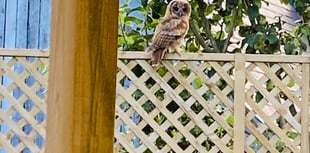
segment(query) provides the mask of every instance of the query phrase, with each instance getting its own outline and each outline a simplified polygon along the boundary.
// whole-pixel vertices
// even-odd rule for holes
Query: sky
[[[141,2],[140,0],[127,0],[129,1],[128,6],[131,8],[135,8],[139,6],[140,6]],[[131,16],[134,16],[141,19],[144,19],[144,15],[140,13],[137,11],[134,12],[133,13],[132,11]],[[127,1],[125,0],[119,0],[120,7],[122,5]]]

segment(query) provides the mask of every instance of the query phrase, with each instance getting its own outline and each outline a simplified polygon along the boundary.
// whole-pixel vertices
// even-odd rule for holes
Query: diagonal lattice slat
[[[150,65],[148,56],[138,52],[120,52],[118,63],[116,108],[115,137],[115,152],[147,152],[175,152],[179,153],[186,152],[198,153],[203,152],[236,152],[234,140],[244,139],[244,152],[301,152],[307,144],[303,135],[309,129],[305,127],[305,118],[301,113],[309,113],[303,107],[309,102],[309,98],[303,94],[303,88],[309,87],[309,82],[304,82],[303,73],[309,72],[309,56],[287,58],[283,56],[265,55],[263,57],[255,55],[242,55],[245,59],[243,68],[238,73],[245,75],[245,82],[239,81],[236,73],[236,64],[240,63],[240,55],[206,54],[184,54],[180,57],[169,54],[159,67],[153,69]],[[245,100],[237,105],[245,108],[245,114],[240,114],[235,105],[236,96],[240,93],[244,94]],[[235,122],[243,124],[237,127],[244,127],[244,131],[239,135],[234,135]],[[243,92],[234,93],[241,86],[245,87]],[[239,115],[244,116],[244,121],[234,117]]]

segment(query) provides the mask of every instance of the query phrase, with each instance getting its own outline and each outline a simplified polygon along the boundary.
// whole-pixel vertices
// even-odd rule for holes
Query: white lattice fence
[[[248,152],[305,152],[309,141],[307,129],[309,124],[307,119],[309,96],[309,66],[310,60],[309,56],[242,55],[206,54],[185,54],[180,57],[173,55],[169,55],[161,67],[154,69],[150,67],[148,57],[138,52],[120,52],[118,62],[116,112],[115,152],[210,152],[236,152],[243,148],[240,144],[244,144],[244,150]],[[0,152],[44,152],[46,115],[46,103],[48,52],[14,52],[1,51],[0,70],[1,81],[0,92],[1,101],[0,118]]]
[[[21,152],[26,153],[35,153],[44,152],[45,140],[46,113],[47,83],[48,51],[38,51],[22,50],[16,51],[14,50],[0,49],[0,77],[1,81],[0,90],[0,153],[17,153]]]
[[[307,152],[309,143],[308,136],[308,118],[307,120],[309,97],[309,70],[310,56],[298,56],[223,54],[184,54],[180,57],[176,55],[168,55],[166,60],[157,68],[152,68],[149,63],[149,57],[142,52],[120,52],[118,62],[117,85],[115,139],[115,152],[145,153],[156,152],[194,153],[215,152],[254,152]]]

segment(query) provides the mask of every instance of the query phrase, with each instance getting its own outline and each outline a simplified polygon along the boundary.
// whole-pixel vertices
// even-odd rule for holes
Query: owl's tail
[[[152,67],[157,67],[160,63],[164,57],[167,50],[168,49],[159,49],[152,52],[152,54],[151,63]]]
[[[156,51],[157,49],[158,51],[158,47],[157,47],[153,44],[151,45],[150,46],[146,48],[145,53],[148,54]]]
[[[161,61],[164,57],[167,50],[168,49],[162,48],[160,48],[156,46],[155,47],[153,43],[152,45],[147,48],[146,47],[145,53],[147,54],[151,54],[151,63],[152,67],[157,67],[160,63]]]

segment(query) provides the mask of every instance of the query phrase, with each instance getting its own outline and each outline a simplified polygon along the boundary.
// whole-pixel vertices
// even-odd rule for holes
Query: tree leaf
[[[255,99],[256,102],[260,102],[264,97],[263,96],[260,92],[256,92]]]
[[[305,34],[306,35],[310,35],[310,26],[304,26],[302,27],[301,28],[301,33]]]
[[[284,46],[285,54],[290,55],[293,53],[295,47],[290,41],[288,44],[287,42]]]
[[[196,52],[200,49],[197,47],[196,46],[193,42],[189,44],[188,49],[190,52]]]
[[[158,74],[162,77],[166,74],[168,70],[164,67],[160,67],[157,72],[158,72]]]
[[[264,49],[265,45],[265,35],[263,33],[259,32],[255,34],[257,35],[256,36],[254,42],[255,40],[254,48],[261,51],[262,50]]]
[[[143,12],[144,10],[144,8],[140,6],[135,8],[134,8],[128,11],[127,14],[127,15],[131,15],[129,14],[136,11],[140,12]]]
[[[295,83],[293,79],[290,79],[289,83],[286,85],[291,88],[292,87],[296,84]]]
[[[147,7],[148,1],[149,0],[141,0],[141,4],[144,8]]]
[[[253,6],[249,6],[247,13],[250,19],[256,19],[254,18],[258,17],[259,13],[259,9],[257,5],[251,5]]]
[[[124,23],[132,22],[136,24],[140,24],[143,23],[143,20],[140,19],[136,17],[130,16],[126,16],[124,20],[126,22]]]
[[[199,89],[202,85],[202,81],[200,77],[196,77],[193,82],[195,83],[193,85],[195,89]]]
[[[279,40],[276,35],[272,34],[268,35],[267,34],[266,38],[269,42],[269,44],[273,44],[277,42]]]
[[[281,3],[288,4],[288,0],[280,0]]]
[[[271,91],[275,86],[274,83],[270,80],[269,79],[266,83],[266,87],[267,91]]]
[[[254,34],[251,34],[246,37],[246,42],[250,47],[254,48],[254,46],[256,42],[255,43],[256,37],[258,35]]]
[[[230,116],[226,119],[227,123],[228,123],[232,125],[234,124],[234,116]]]

